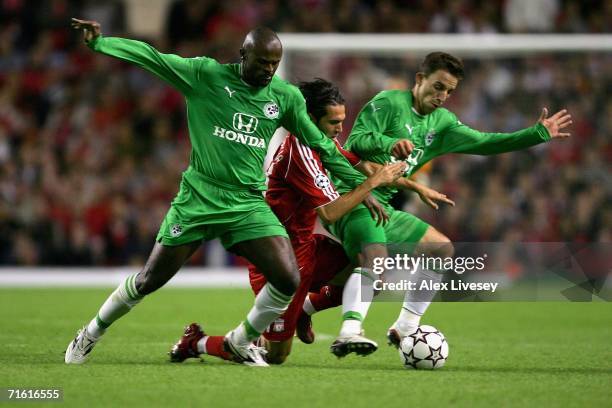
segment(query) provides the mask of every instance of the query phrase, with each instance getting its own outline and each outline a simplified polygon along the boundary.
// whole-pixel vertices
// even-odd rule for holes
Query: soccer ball
[[[437,369],[444,366],[449,354],[449,347],[444,335],[433,326],[422,325],[409,335],[403,338],[400,344],[399,353],[402,362],[405,368],[424,369]]]

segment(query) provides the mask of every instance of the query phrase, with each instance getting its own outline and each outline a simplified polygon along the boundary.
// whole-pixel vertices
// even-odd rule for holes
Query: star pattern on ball
[[[410,366],[415,369],[417,369],[417,368],[416,364],[422,360],[415,357],[414,354],[414,349],[411,349],[408,353],[402,352],[403,356],[404,356],[404,363],[406,366]]]
[[[412,338],[413,340],[413,347],[417,345],[419,341],[427,345],[426,339],[425,338],[428,333],[423,331],[422,331],[419,326],[413,333],[408,336]]]
[[[443,360],[444,360],[444,358],[441,351],[442,345],[440,347],[436,348],[429,346],[428,345],[430,353],[424,360],[427,360],[432,361],[432,366],[435,367],[438,361]]]

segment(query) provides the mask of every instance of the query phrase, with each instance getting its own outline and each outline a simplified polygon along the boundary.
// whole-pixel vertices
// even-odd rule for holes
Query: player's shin
[[[347,281],[343,290],[342,303],[343,322],[341,327],[340,336],[348,336],[360,334],[362,329],[362,323],[366,316],[370,307],[374,294],[374,289],[372,283],[375,279],[372,270],[368,268],[356,268]]]
[[[241,344],[247,344],[258,338],[263,331],[279,316],[286,311],[293,296],[286,295],[275,288],[268,282],[259,293],[255,299],[255,304],[248,314],[246,320],[239,325],[234,331],[233,339]]]
[[[137,304],[142,300],[143,296],[138,293],[135,282],[137,274],[132,274],[123,280],[115,290],[107,299],[102,306],[94,319],[92,319],[87,327],[87,332],[91,337],[96,338],[101,336],[111,324],[127,313]]]

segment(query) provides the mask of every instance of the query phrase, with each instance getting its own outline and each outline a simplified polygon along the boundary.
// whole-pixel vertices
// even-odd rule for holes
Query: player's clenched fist
[[[402,139],[397,142],[394,145],[391,152],[394,157],[398,159],[403,160],[409,157],[414,147],[411,141],[406,139]]]
[[[95,21],[83,20],[72,18],[71,23],[72,28],[83,31],[84,39],[86,43],[91,41],[100,36],[101,32],[101,27],[99,23]]]

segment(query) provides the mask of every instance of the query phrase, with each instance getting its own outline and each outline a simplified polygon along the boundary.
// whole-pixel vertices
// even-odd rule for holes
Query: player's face
[[[345,105],[327,105],[326,108],[326,114],[322,117],[321,117],[317,123],[318,128],[329,138],[333,139],[339,136],[342,132],[342,124],[345,119],[346,115],[345,109]]]
[[[426,77],[423,73],[417,73],[416,78],[416,82],[413,93],[415,98],[414,105],[415,109],[421,114],[425,115],[430,113],[445,103],[457,86],[459,81],[457,77],[444,70],[437,70]]]
[[[249,84],[258,87],[265,87],[270,83],[280,63],[282,55],[282,48],[278,42],[273,42],[265,46],[256,46],[249,50],[244,52],[242,58],[242,79]]]

